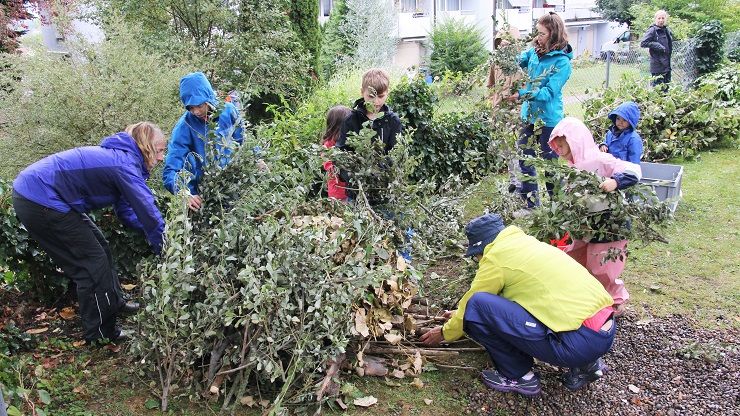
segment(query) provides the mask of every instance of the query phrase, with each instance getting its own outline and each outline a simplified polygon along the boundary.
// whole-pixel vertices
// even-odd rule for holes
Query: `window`
[[[461,0],[461,3],[460,10],[465,11],[470,11],[474,10],[476,1],[474,0]]]
[[[326,16],[324,17],[330,16],[330,14],[332,7],[332,0],[320,0],[320,8],[321,16]]]
[[[437,0],[437,7],[439,11],[470,11],[474,10],[475,6],[477,0]]]

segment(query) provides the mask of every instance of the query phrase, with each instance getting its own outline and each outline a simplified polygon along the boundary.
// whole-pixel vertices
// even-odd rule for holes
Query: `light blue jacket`
[[[192,195],[199,195],[198,186],[203,174],[203,168],[206,163],[206,142],[208,130],[208,124],[187,111],[180,118],[173,129],[163,172],[163,181],[166,189],[173,193],[178,192],[178,173],[184,168],[193,175],[187,186]],[[226,103],[218,119],[216,133],[222,142],[215,144],[220,153],[218,163],[224,167],[228,162],[231,151],[226,145],[233,139],[241,145],[242,139],[242,131],[241,122],[238,111],[231,103]],[[208,102],[216,109],[219,103],[214,91],[204,74],[200,72],[185,75],[180,81],[180,98],[186,109],[190,106],[195,106]]]
[[[573,57],[571,45],[567,45],[565,49],[551,51],[541,57],[538,56],[533,47],[523,52],[519,58],[519,66],[527,70],[529,81],[519,92],[519,96],[524,100],[521,111],[521,118],[528,124],[533,124],[538,119],[542,120],[546,127],[554,127],[563,117],[563,109],[562,90],[564,85],[570,77],[572,70],[570,61]]]
[[[608,130],[604,144],[608,147],[608,152],[619,159],[639,165],[643,151],[643,143],[641,137],[636,131],[640,118],[640,111],[636,103],[628,101],[620,105],[614,110],[608,116],[612,123],[612,127]],[[631,125],[626,129],[621,131],[617,129],[615,124],[617,115],[626,120]]]

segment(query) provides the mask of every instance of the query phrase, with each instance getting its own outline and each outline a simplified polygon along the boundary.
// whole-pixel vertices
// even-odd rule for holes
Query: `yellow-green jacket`
[[[469,290],[460,300],[457,310],[443,328],[444,339],[451,342],[463,336],[463,320],[467,301],[474,293],[485,292],[498,295],[517,303],[554,332],[559,332],[579,329],[584,320],[613,303],[612,298],[599,282],[583,267],[561,250],[548,244],[541,242],[526,234],[517,226],[507,226],[485,249],[474,279]]]

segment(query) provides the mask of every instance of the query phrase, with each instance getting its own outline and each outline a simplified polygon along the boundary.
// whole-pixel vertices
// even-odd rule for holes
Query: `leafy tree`
[[[648,27],[654,23],[654,16],[656,11],[659,10],[652,5],[644,3],[636,3],[630,7],[630,11],[635,17],[632,22],[631,29],[634,34],[640,37],[644,34]],[[669,16],[668,26],[673,34],[675,39],[683,40],[689,38],[693,32],[692,23],[676,16]]]
[[[437,24],[430,35],[430,41],[432,49],[430,60],[430,68],[433,74],[440,75],[447,71],[467,73],[484,63],[488,57],[488,52],[483,41],[481,30],[475,26],[455,19],[450,19]]]
[[[318,66],[318,61],[321,37],[320,29],[318,20],[319,8],[319,2],[312,0],[291,0],[290,16],[293,28],[304,47],[311,55],[310,63],[315,70]]]
[[[25,7],[38,4],[38,0],[0,0],[0,52],[12,52],[17,48],[18,44],[17,39],[21,33],[20,20],[32,17]]]
[[[637,0],[596,0],[596,6],[594,10],[601,14],[605,19],[631,25],[635,17],[630,8],[633,4],[637,3]]]
[[[725,39],[722,23],[717,20],[713,20],[702,25],[697,34],[694,49],[696,53],[696,68],[699,76],[715,71],[719,67],[723,57],[723,47]]]
[[[389,63],[395,50],[397,38],[391,34],[395,33],[396,18],[393,3],[387,0],[340,0],[335,3],[330,18],[325,27],[320,62],[323,77],[327,79],[336,73],[338,69],[350,66],[357,67],[383,66]]]

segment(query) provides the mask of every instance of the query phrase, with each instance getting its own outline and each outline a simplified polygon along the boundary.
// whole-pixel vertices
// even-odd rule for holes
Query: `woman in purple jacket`
[[[117,340],[122,333],[116,326],[116,317],[119,312],[136,312],[138,304],[125,301],[112,261],[111,253],[107,242],[98,228],[86,214],[90,211],[112,205],[119,218],[126,226],[143,231],[155,254],[160,252],[163,238],[164,222],[146,181],[152,168],[163,159],[166,143],[163,132],[155,125],[146,121],[130,125],[125,130],[104,139],[99,146],[80,147],[47,156],[24,169],[13,182],[13,204],[18,217],[30,234],[76,285],[85,341]]]

